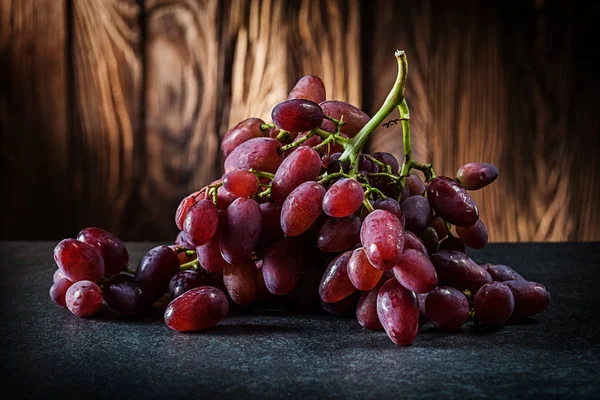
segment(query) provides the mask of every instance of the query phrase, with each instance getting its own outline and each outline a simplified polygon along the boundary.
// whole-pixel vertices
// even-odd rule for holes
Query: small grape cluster
[[[175,245],[156,247],[146,254],[133,274],[127,274],[127,250],[115,236],[95,228],[84,229],[77,239],[66,239],[54,250],[59,269],[50,296],[79,316],[91,315],[104,299],[110,308],[125,314],[143,314],[169,290],[171,298],[164,315],[166,325],[179,332],[212,328],[229,313],[254,306],[304,312],[319,306],[335,315],[355,314],[361,326],[373,330],[384,330],[395,344],[408,345],[414,341],[420,325],[428,321],[441,330],[457,330],[468,321],[495,327],[539,313],[549,305],[550,294],[543,285],[528,281],[506,265],[478,264],[466,255],[466,248],[482,249],[489,238],[469,191],[481,189],[496,180],[499,171],[491,164],[469,163],[459,169],[455,178],[437,176],[431,164],[421,164],[412,159],[410,144],[410,116],[404,94],[407,70],[406,54],[396,52],[399,70],[396,82],[380,111],[371,118],[359,108],[342,101],[326,100],[325,84],[315,75],[300,79],[285,101],[274,106],[271,124],[255,117],[244,120],[228,131],[220,145],[225,156],[223,177],[182,199],[174,219],[180,231]],[[396,107],[400,114],[405,152],[402,164],[390,153],[362,153],[369,136]]]

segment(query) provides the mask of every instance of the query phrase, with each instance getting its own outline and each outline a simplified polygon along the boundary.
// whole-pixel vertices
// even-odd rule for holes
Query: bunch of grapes
[[[225,157],[224,176],[181,200],[174,220],[181,231],[173,247],[159,246],[145,255],[133,276],[122,272],[127,269],[127,253],[121,241],[100,229],[60,243],[54,253],[63,278],[55,282],[50,296],[78,315],[89,315],[103,300],[97,281],[101,282],[104,300],[113,310],[127,314],[144,313],[169,290],[172,300],[165,310],[165,324],[177,331],[201,330],[215,325],[228,313],[254,306],[304,312],[319,307],[335,315],[355,314],[361,326],[373,330],[384,330],[395,344],[408,345],[414,341],[420,325],[428,321],[441,330],[457,330],[468,321],[495,327],[539,313],[547,307],[551,296],[543,285],[528,281],[506,265],[478,264],[466,255],[466,248],[483,249],[489,238],[469,191],[481,189],[496,180],[499,171],[491,164],[469,163],[460,168],[454,178],[437,176],[431,164],[422,164],[412,159],[410,144],[410,116],[404,92],[408,67],[405,53],[396,52],[400,73],[382,108],[371,118],[359,108],[342,101],[327,100],[324,84],[317,76],[306,76],[299,80],[285,101],[274,106],[271,124],[257,118],[245,119],[228,131],[220,145]],[[371,133],[395,109],[399,109],[404,143],[404,157],[401,164],[391,153],[365,154],[362,150]],[[81,312],[75,312],[73,289],[78,285]]]

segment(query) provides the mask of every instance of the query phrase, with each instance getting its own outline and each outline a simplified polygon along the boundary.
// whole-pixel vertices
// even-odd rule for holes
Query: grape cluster
[[[308,75],[299,80],[286,101],[277,104],[272,111],[272,124],[257,118],[246,119],[227,131],[220,148],[225,156],[223,177],[182,199],[174,219],[180,231],[175,245],[155,247],[146,254],[133,275],[127,273],[127,250],[114,236],[91,227],[75,239],[65,239],[54,251],[61,275],[51,289],[51,299],[81,316],[92,314],[104,298],[109,307],[124,314],[143,314],[168,291],[172,299],[164,314],[165,323],[177,332],[211,328],[228,314],[254,306],[304,312],[319,307],[335,315],[355,314],[360,324],[370,330],[384,330],[395,344],[408,345],[414,341],[420,325],[428,321],[441,330],[457,330],[468,321],[495,327],[536,314],[547,308],[551,296],[543,285],[528,281],[506,265],[478,264],[468,257],[466,248],[481,249],[486,245],[489,236],[469,191],[482,189],[498,178],[498,170],[491,164],[471,163],[461,166],[455,177],[437,176],[432,166],[413,161],[410,149],[410,115],[403,95],[407,68],[405,53],[396,53],[400,71],[395,85],[380,111],[372,118],[350,103],[327,100],[325,87],[320,78]],[[363,147],[372,131],[397,107],[401,115],[405,153],[401,164],[391,153],[363,153]]]

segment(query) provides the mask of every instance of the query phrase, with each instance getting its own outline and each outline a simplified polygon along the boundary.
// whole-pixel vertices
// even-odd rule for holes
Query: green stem
[[[197,271],[200,266],[200,263],[198,259],[196,259],[194,260],[180,265],[180,271],[189,270],[193,270]]]
[[[344,152],[340,158],[341,163],[350,161],[354,171],[357,167],[358,163],[358,155],[366,143],[372,133],[395,108],[403,101],[408,69],[407,57],[404,51],[396,51],[395,55],[398,65],[398,74],[393,87],[380,109],[348,144],[345,148]]]
[[[252,168],[248,171],[252,173],[258,178],[265,178],[272,179],[274,178],[274,174],[262,171],[261,171],[256,170]]]
[[[389,173],[369,173],[368,176],[373,177],[386,177],[395,181],[396,181],[402,178],[400,176]]]
[[[277,135],[276,139],[280,141],[286,140],[290,138],[290,134],[289,132],[284,130],[280,130],[279,134]]]
[[[349,174],[347,174],[343,172],[336,172],[338,173],[329,174],[325,176],[319,180],[318,181],[319,184],[325,184],[332,180],[340,178],[353,178],[353,176]]]
[[[401,119],[401,123],[403,134],[403,149],[404,155],[403,162],[400,174],[403,176],[408,174],[412,165],[411,143],[410,120],[410,114],[408,106],[405,98],[398,107]]]
[[[266,131],[272,128],[274,128],[276,127],[274,123],[269,123],[271,124],[261,124],[260,128],[262,132],[263,131]]]
[[[374,209],[372,205],[370,204],[369,200],[365,197],[363,201],[363,204],[365,207],[369,212],[369,213],[374,211]]]
[[[263,199],[261,198],[269,197],[271,194],[271,187],[269,186],[268,188],[263,191],[257,194],[258,198]]]

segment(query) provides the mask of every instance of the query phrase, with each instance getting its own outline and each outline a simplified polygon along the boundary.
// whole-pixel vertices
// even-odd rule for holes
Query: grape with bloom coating
[[[61,278],[53,283],[50,289],[49,294],[51,299],[54,303],[63,307],[66,307],[66,291],[74,284],[66,278]]]
[[[470,310],[469,303],[465,295],[457,289],[446,286],[440,286],[431,291],[427,296],[425,303],[426,315],[433,324],[439,329],[447,331],[455,331],[461,328],[468,318]]]
[[[395,279],[391,279],[383,284],[379,291],[377,301],[377,311],[380,322],[391,340],[395,343],[401,345],[410,345],[416,337],[418,331],[419,319],[419,305],[415,293],[405,288]]]
[[[286,157],[277,170],[273,179],[271,189],[272,198],[275,203],[281,205],[292,191],[301,184],[308,181],[314,181],[320,173],[321,167],[321,160],[319,155],[312,147],[302,146],[295,151],[287,157]]]
[[[408,188],[409,192],[409,196],[422,196],[426,190],[425,185],[421,179],[417,175],[411,174],[406,178],[405,184]]]
[[[289,94],[287,100],[298,99],[302,99],[311,101],[317,104],[323,102],[326,98],[326,90],[323,81],[319,77],[311,75],[307,75],[299,79]]]
[[[377,312],[377,299],[380,287],[382,286],[384,282],[380,282],[371,290],[361,293],[356,309],[356,317],[361,326],[370,330],[377,331],[383,330],[383,327],[379,319]]]
[[[229,207],[225,212],[223,219],[223,226],[220,237],[220,250],[224,260],[231,264],[242,263],[249,259],[258,242],[262,227],[262,216],[259,205],[255,200],[246,198],[237,198]]]
[[[479,217],[479,212],[475,203],[466,190],[455,181],[447,177],[440,176],[435,178],[430,181],[427,187],[427,197],[434,211],[443,219],[454,225],[468,227],[474,225],[477,221]]]
[[[440,285],[450,286],[460,290],[469,289],[474,293],[483,285],[492,281],[491,276],[481,267],[463,253],[451,250],[442,250],[437,253],[432,255],[430,259],[435,267],[438,277]]]
[[[223,292],[216,288],[204,286],[195,288],[188,291],[171,302],[167,307],[164,315],[164,319],[167,326],[173,330],[182,332],[202,330],[210,328],[219,323],[225,316],[228,312],[229,306],[227,298]]]
[[[404,249],[401,260],[393,269],[394,274],[396,278],[404,287],[417,293],[426,293],[431,291],[437,286],[438,280],[435,268],[427,256],[422,252],[412,249]]]
[[[347,250],[356,244],[360,242],[360,236],[361,222],[359,217],[353,214],[343,218],[328,218],[319,231],[317,239],[317,244],[320,250],[324,252],[341,252]]]
[[[426,228],[432,219],[433,217],[431,208],[427,199],[421,196],[411,196],[402,203],[401,207],[406,220],[405,225],[406,229],[413,232],[419,232]]]
[[[502,282],[512,280],[525,280],[525,278],[511,268],[505,265],[499,264],[492,264],[486,263],[479,265],[483,268],[489,273],[493,281],[497,281]]]
[[[385,210],[375,210],[368,215],[363,222],[360,235],[362,245],[365,249],[370,262],[377,268],[383,270],[388,270],[394,267],[401,259],[404,243],[404,231],[397,217]]]
[[[201,246],[210,240],[214,235],[217,229],[219,217],[218,216],[218,211],[214,203],[206,198],[195,203],[188,211],[184,220],[183,229],[184,232],[188,241],[195,246]]]
[[[249,118],[240,122],[228,131],[223,138],[221,145],[221,149],[225,157],[226,157],[237,147],[241,144],[251,139],[268,136],[268,132],[262,131],[260,128],[264,121],[258,118]]]
[[[478,190],[492,183],[498,176],[498,170],[493,164],[479,163],[472,162],[461,166],[457,173],[457,180],[466,190]]]
[[[101,253],[94,247],[86,243],[73,239],[63,239],[54,249],[54,259],[64,276],[68,279],[73,282],[88,280],[95,282],[101,279],[104,274],[105,268],[103,259]]]
[[[324,302],[331,303],[335,303],[349,296],[356,291],[356,289],[350,280],[347,271],[348,263],[352,254],[351,250],[341,254],[330,263],[322,277],[319,287],[319,295]]]
[[[293,99],[282,102],[275,106],[271,115],[272,119],[276,126],[284,130],[292,132],[305,132],[319,127],[324,117],[323,111],[319,105],[309,100],[297,99]]]
[[[283,295],[291,291],[298,281],[302,268],[302,255],[299,246],[292,240],[285,238],[275,243],[269,247],[265,255],[262,266],[262,274],[266,287],[272,294],[279,295]]]
[[[101,305],[102,301],[102,292],[96,283],[85,280],[75,282],[75,283],[68,288],[65,298],[65,302],[68,309],[75,315],[79,317],[85,317],[90,316],[97,312]]]
[[[127,269],[129,258],[128,252],[122,241],[113,234],[98,228],[89,227],[83,230],[77,235],[77,240],[88,244],[96,248],[100,253],[103,259],[105,268],[104,274],[110,276],[115,275]]]
[[[364,191],[361,184],[356,180],[348,178],[344,178],[335,182],[327,191],[323,199],[323,209],[329,216],[342,218],[352,214],[360,208],[364,199]]]
[[[53,281],[54,283],[62,279],[66,279],[66,278],[60,269],[58,269],[54,272],[53,277]]]
[[[477,292],[473,300],[473,304],[475,315],[482,325],[495,326],[500,326],[507,322],[511,315],[515,305],[513,295],[509,287],[499,282],[491,282],[481,287]]]
[[[320,184],[310,181],[300,185],[290,193],[282,206],[280,221],[281,227],[285,234],[289,236],[298,236],[308,230],[321,214],[323,197],[325,196],[325,189]]]
[[[278,140],[271,138],[253,138],[241,144],[234,149],[225,160],[224,165],[225,174],[237,169],[247,170],[252,169],[259,171],[274,173],[277,169],[283,160],[283,156],[278,150],[281,144]]]

